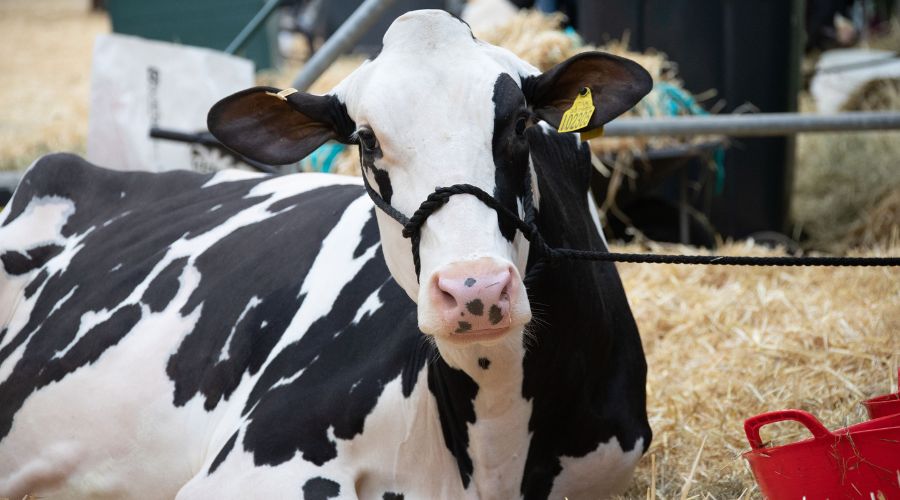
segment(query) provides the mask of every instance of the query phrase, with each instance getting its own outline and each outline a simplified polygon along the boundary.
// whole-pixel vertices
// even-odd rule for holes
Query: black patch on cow
[[[496,325],[503,319],[502,310],[495,304],[490,307],[489,313],[489,320],[492,325]]]
[[[11,250],[0,255],[0,261],[3,265],[6,272],[11,275],[18,275],[26,273],[31,269],[33,269],[27,255]]]
[[[44,245],[27,250],[25,254],[15,251],[10,250],[0,255],[0,259],[7,273],[11,275],[21,275],[41,267],[54,256],[58,254],[62,251],[63,247],[58,245]]]
[[[239,431],[235,431],[216,456],[210,466],[207,475],[213,474],[217,468],[218,468],[228,455],[234,446],[238,435]]]
[[[380,235],[378,231],[377,220],[375,217],[373,211],[373,216],[367,220],[362,230],[362,237],[359,243],[355,249],[352,255],[354,259],[358,258],[364,254],[372,245],[374,241],[379,241]]]
[[[178,350],[169,360],[167,372],[176,383],[174,402],[179,406],[184,405],[199,392],[205,396],[205,408],[213,409],[223,397],[227,399],[240,382],[245,372],[255,374],[267,358],[303,301],[300,291],[303,277],[307,274],[320,250],[320,243],[336,225],[347,206],[361,195],[359,186],[344,185],[319,188],[279,201],[283,206],[272,210],[276,215],[262,221],[238,228],[218,241],[195,260],[194,264],[203,278],[180,311],[188,316],[201,306],[201,313],[193,332],[186,336]],[[219,361],[219,354],[227,343],[229,349],[224,360]],[[253,297],[258,297],[261,303],[251,307]]]
[[[360,163],[364,175],[367,170],[371,173],[379,193],[386,203],[390,204],[393,193],[393,189],[388,172],[386,170],[378,168],[374,162],[383,158],[383,154],[380,149],[368,149],[361,146],[359,147]],[[372,133],[374,138],[374,131]]]
[[[495,182],[494,197],[513,213],[518,213],[517,200],[524,196],[524,181],[528,166],[528,142],[524,136],[516,133],[516,124],[527,112],[524,94],[510,75],[503,73],[496,80],[493,93],[494,111],[494,126],[492,140],[492,151],[495,168]],[[505,218],[497,218],[501,232],[506,239],[512,241],[516,232],[514,223]]]
[[[393,190],[389,176],[386,170],[372,166],[371,169],[373,173],[376,184],[378,186],[378,190],[385,202],[389,204],[392,198]]]
[[[468,487],[473,471],[473,463],[467,452],[469,442],[468,431],[468,424],[476,422],[476,417],[473,403],[479,389],[479,385],[463,371],[450,367],[442,358],[438,358],[434,363],[429,366],[428,377],[428,387],[436,399],[444,440],[447,447],[456,459],[464,489]]]
[[[471,288],[477,281],[476,279],[469,277],[464,281],[464,285],[467,287]]]
[[[487,370],[492,362],[487,358],[485,357],[480,357],[478,360],[478,364],[481,369]]]
[[[339,439],[351,439],[362,432],[365,419],[375,406],[386,384],[400,376],[405,396],[411,394],[415,378],[433,352],[430,344],[424,342],[417,326],[415,309],[406,295],[389,276],[379,250],[343,288],[329,313],[313,323],[300,339],[279,352],[265,370],[247,400],[244,411],[250,421],[244,437],[244,448],[253,453],[256,465],[277,465],[290,460],[298,451],[306,461],[321,465],[337,456],[336,444],[328,437],[329,428]],[[382,306],[356,323],[351,320],[371,293],[376,293]],[[292,377],[302,368],[304,372],[289,383],[273,388],[280,380]],[[315,411],[298,412],[297,408],[310,408],[310,401],[315,401]]]
[[[1,344],[9,328],[5,327],[0,330],[0,342]]]
[[[46,269],[42,269],[27,285],[24,290],[24,295],[26,299],[31,298],[34,294],[40,287],[48,277],[48,273]]]
[[[401,493],[389,492],[385,492],[383,495],[382,500],[404,500],[404,495]]]
[[[340,484],[332,480],[320,477],[316,477],[306,481],[302,488],[304,500],[325,500],[339,496],[340,492]]]
[[[483,302],[479,299],[474,299],[476,300],[471,301],[466,304],[466,309],[472,314],[477,316],[481,316],[484,311],[484,306]]]
[[[163,269],[151,283],[146,290],[141,300],[149,307],[152,312],[159,312],[165,309],[168,304],[175,296],[179,288],[179,278],[188,260],[186,256],[173,261]]]
[[[455,331],[455,333],[464,333],[469,331],[472,329],[472,325],[468,322],[463,321],[459,321],[458,323],[458,327]]]
[[[535,347],[525,352],[523,396],[533,402],[529,429],[532,433],[521,489],[526,499],[547,497],[560,470],[560,456],[581,457],[615,436],[626,451],[641,437],[645,451],[652,439],[645,408],[646,365],[638,332],[614,264],[562,260],[556,268],[539,276],[528,290],[530,302],[544,305],[538,315],[542,321],[532,324],[537,341]],[[528,131],[533,162],[538,175],[541,200],[537,223],[548,245],[589,250],[606,250],[589,214],[587,192],[591,166],[586,143],[578,144],[574,136],[557,134],[534,127]]]

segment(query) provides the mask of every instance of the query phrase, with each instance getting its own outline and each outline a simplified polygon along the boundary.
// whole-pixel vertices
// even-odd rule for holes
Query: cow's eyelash
[[[366,149],[375,149],[379,147],[379,143],[377,137],[371,129],[367,127],[360,127],[351,135],[351,139],[357,144],[364,147]],[[366,135],[367,136],[371,137],[372,144],[367,146],[363,144]]]

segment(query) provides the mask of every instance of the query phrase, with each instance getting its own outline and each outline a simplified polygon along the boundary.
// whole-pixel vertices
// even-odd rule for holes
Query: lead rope
[[[411,241],[413,259],[417,281],[420,273],[419,245],[421,229],[428,217],[443,206],[453,195],[466,194],[474,196],[483,203],[496,211],[499,217],[503,217],[512,222],[531,244],[538,257],[525,277],[526,283],[533,280],[547,264],[553,265],[562,259],[601,262],[615,262],[665,264],[755,266],[786,266],[873,267],[900,266],[900,257],[846,257],[780,256],[776,257],[681,255],[622,253],[549,247],[537,228],[536,211],[533,203],[530,170],[525,174],[525,196],[523,200],[524,220],[501,204],[491,195],[471,184],[458,184],[447,187],[439,187],[426,198],[412,216],[408,218],[385,201],[371,186],[364,171],[362,176],[365,188],[375,205],[403,226],[402,235]]]

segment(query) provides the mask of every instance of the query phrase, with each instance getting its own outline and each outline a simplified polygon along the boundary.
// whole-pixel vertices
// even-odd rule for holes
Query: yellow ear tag
[[[559,133],[572,132],[583,128],[588,125],[595,110],[591,94],[591,90],[587,87],[583,87],[574,101],[571,107],[563,114],[558,131]]]

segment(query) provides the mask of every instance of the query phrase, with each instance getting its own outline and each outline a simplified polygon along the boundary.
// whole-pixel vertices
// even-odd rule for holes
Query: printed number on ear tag
[[[583,128],[588,125],[595,110],[590,88],[584,87],[576,97],[571,107],[564,113],[559,125],[558,132],[562,133],[575,131]]]

